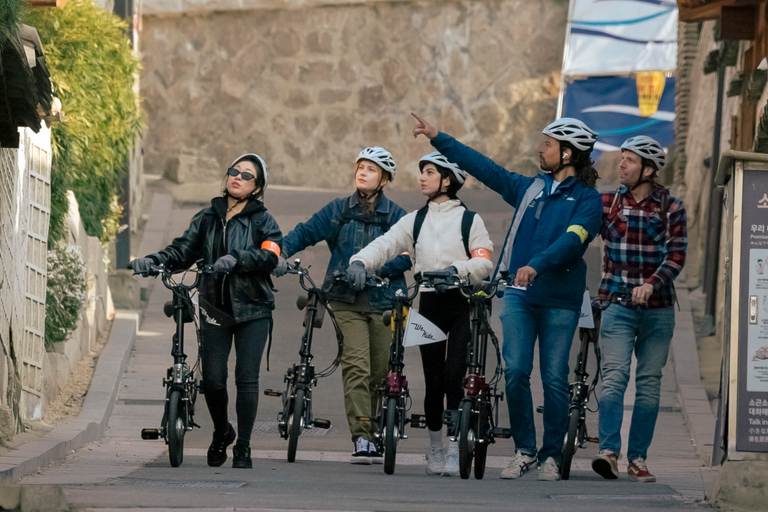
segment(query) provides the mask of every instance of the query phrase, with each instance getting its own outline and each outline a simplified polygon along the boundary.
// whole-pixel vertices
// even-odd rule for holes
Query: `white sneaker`
[[[353,464],[359,464],[368,465],[372,464],[372,460],[370,456],[369,449],[369,442],[361,437],[356,440],[354,446],[354,450],[350,458],[350,462]]]
[[[553,457],[547,457],[540,467],[540,471],[539,473],[538,480],[549,481],[560,481],[560,475],[558,466]]]
[[[430,443],[429,447],[426,454],[426,463],[427,461],[426,472],[429,475],[442,475],[445,466],[444,451],[442,445],[437,445]]]
[[[460,475],[459,464],[459,457],[458,442],[449,442],[445,457],[445,464],[442,472],[442,476],[454,477]]]
[[[531,457],[518,452],[517,452],[515,456],[501,473],[499,478],[506,479],[515,479],[519,478],[532,469],[533,469],[537,461],[537,457]]]
[[[368,445],[369,450],[369,454],[371,458],[373,464],[383,464],[383,457],[382,453],[378,452],[376,446],[373,442],[369,442]]]

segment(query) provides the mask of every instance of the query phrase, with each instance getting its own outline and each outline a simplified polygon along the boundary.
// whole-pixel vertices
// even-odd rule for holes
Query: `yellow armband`
[[[582,244],[584,243],[588,237],[588,231],[581,226],[577,225],[572,225],[568,227],[566,232],[572,232],[576,234],[579,238]]]

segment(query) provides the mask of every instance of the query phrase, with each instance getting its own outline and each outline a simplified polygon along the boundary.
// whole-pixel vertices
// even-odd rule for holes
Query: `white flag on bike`
[[[580,316],[578,324],[578,327],[583,328],[592,329],[595,327],[591,304],[591,300],[588,288],[584,293],[582,307],[581,306]]]
[[[447,339],[447,335],[443,332],[433,323],[411,308],[407,318],[407,323],[404,335],[403,344],[404,347],[421,345],[443,341]]]

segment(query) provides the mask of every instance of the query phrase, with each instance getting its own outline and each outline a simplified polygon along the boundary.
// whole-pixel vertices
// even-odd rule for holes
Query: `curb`
[[[710,402],[701,381],[698,350],[688,290],[680,287],[677,292],[680,309],[677,313],[674,335],[671,344],[671,354],[678,391],[678,399],[685,421],[694,443],[698,457],[708,466],[710,466],[714,443],[716,419],[711,407]]]
[[[118,392],[120,383],[127,366],[130,353],[136,339],[140,317],[140,312],[127,310],[117,310],[110,331],[109,338],[98,359],[97,364],[82,407],[78,416],[61,423],[44,436],[27,443],[11,454],[0,457],[0,483],[12,483],[44,466],[63,458],[73,451],[87,444],[101,439],[106,429]]]

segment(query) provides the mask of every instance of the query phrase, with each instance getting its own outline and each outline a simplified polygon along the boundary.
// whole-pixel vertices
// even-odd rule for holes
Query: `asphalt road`
[[[590,471],[589,460],[598,452],[595,444],[577,452],[569,482],[538,482],[535,472],[518,481],[499,480],[498,475],[513,453],[513,441],[501,439],[489,448],[487,476],[481,481],[429,476],[424,473],[423,454],[429,442],[424,430],[408,429],[409,438],[398,445],[398,462],[394,476],[385,475],[381,466],[358,466],[347,463],[352,446],[344,414],[340,372],[320,381],[313,394],[314,416],[331,420],[333,427],[328,430],[312,429],[300,437],[297,461],[289,464],[285,457],[287,443],[277,435],[275,422],[281,399],[262,396],[253,439],[254,470],[232,470],[229,461],[222,468],[209,468],[204,460],[212,429],[203,401],[199,401],[197,421],[203,427],[187,434],[184,464],[171,469],[162,441],[140,441],[139,430],[159,423],[164,393],[160,381],[171,361],[168,351],[173,324],[159,312],[169,293],[158,283],[154,286],[105,439],[21,481],[26,485],[50,484],[63,485],[68,500],[80,510],[228,510],[463,511],[481,507],[487,510],[554,510],[593,511],[633,509],[646,511],[697,508],[696,499],[700,499],[701,462],[696,457],[676,403],[674,378],[665,378],[658,430],[661,440],[652,446],[651,453],[659,462],[655,468],[661,482],[642,486],[625,480],[606,481]],[[282,389],[284,370],[297,361],[303,315],[294,305],[300,291],[296,275],[275,280],[278,289],[273,342],[268,373],[263,362],[260,387]],[[286,232],[337,195],[327,192],[273,190],[268,193],[267,206]],[[499,251],[513,211],[494,192],[467,191],[460,195],[467,205],[481,214]],[[418,349],[408,348],[405,358],[413,403],[411,412],[422,413],[423,385]],[[321,370],[333,360],[337,346],[328,322],[312,344],[316,367]],[[328,249],[322,244],[298,254],[316,279],[321,280],[328,260]],[[177,236],[200,205],[184,205],[174,209],[169,236]],[[599,277],[599,247],[595,244],[587,253],[590,289],[596,290]],[[390,196],[409,212],[424,204],[419,194],[395,193]],[[536,362],[532,382],[535,406],[543,403]],[[501,403],[499,426],[508,425],[506,403]],[[588,426],[596,433],[596,414],[590,414]],[[499,319],[494,315],[493,325],[501,338]],[[234,376],[230,377],[230,396],[234,397]],[[541,440],[541,420],[537,414],[537,429]],[[235,418],[233,398],[230,402],[231,419]],[[574,343],[571,366],[578,347]]]

